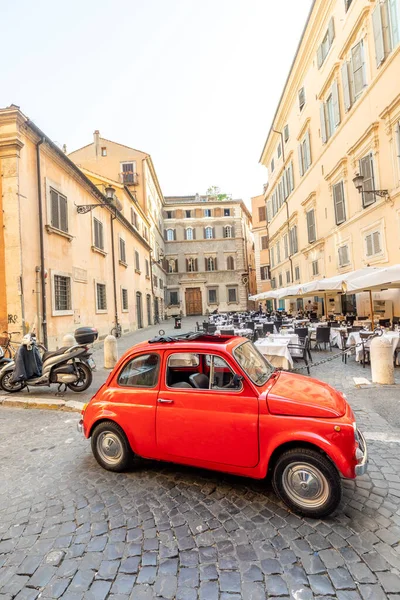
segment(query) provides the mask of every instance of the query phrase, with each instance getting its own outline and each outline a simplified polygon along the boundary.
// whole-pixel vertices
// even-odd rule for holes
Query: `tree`
[[[231,195],[229,195],[225,193],[221,193],[221,189],[217,186],[211,186],[207,189],[206,194],[209,196],[214,198],[219,201],[221,201],[226,200],[231,198]]]

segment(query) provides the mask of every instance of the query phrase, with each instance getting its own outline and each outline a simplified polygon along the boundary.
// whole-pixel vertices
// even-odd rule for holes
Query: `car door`
[[[109,395],[111,401],[110,405],[115,407],[119,423],[127,435],[132,448],[140,455],[146,457],[156,457],[157,451],[155,440],[155,424],[156,406],[159,388],[160,375],[162,362],[162,352],[149,350],[131,355],[123,365],[104,394],[104,400]]]
[[[164,353],[164,375],[160,382],[156,413],[156,441],[160,457],[168,459],[179,459],[210,462],[243,467],[254,467],[259,461],[258,424],[258,398],[245,380],[241,381],[239,389],[214,387],[211,383],[208,388],[192,388],[184,381],[185,388],[171,387],[167,382],[172,380],[168,375],[169,366],[174,359],[174,351]],[[229,370],[233,377],[234,369],[228,363],[229,358],[216,354],[197,354],[193,356],[200,356],[202,361],[198,369],[198,375],[205,377],[204,368],[206,356],[214,357],[218,360],[219,380],[222,368]]]

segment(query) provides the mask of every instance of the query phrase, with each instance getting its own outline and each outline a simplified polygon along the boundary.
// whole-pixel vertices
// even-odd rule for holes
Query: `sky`
[[[10,51],[8,57],[4,52],[0,66],[0,107],[14,103],[54,141],[60,145],[66,144],[68,152],[92,142],[94,129],[100,129],[101,136],[151,154],[164,196],[201,193],[214,185],[235,198],[242,198],[248,204],[251,197],[260,194],[267,179],[267,170],[259,164],[259,159],[311,5],[311,0],[90,0],[60,2],[53,0],[22,0],[13,3],[0,0],[2,19],[2,48]]]

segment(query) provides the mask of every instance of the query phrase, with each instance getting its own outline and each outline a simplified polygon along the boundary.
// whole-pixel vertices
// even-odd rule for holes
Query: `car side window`
[[[214,390],[240,390],[242,386],[239,377],[232,370],[226,361],[220,356],[208,354],[182,353],[176,353],[170,355],[167,362],[166,377],[166,383],[168,387],[175,388],[190,389],[188,388]]]
[[[159,354],[145,354],[134,357],[127,363],[121,372],[118,378],[118,384],[127,387],[138,387],[155,388],[158,382],[160,359]]]
[[[207,368],[209,369],[210,389],[217,390],[239,390],[242,388],[241,379],[234,373],[229,365],[222,357],[215,355],[205,355],[205,360]]]

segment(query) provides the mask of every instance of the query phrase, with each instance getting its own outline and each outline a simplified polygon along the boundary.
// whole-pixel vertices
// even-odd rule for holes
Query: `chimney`
[[[63,149],[64,154],[67,154],[67,148],[66,144],[63,144],[62,151]]]
[[[95,130],[93,135],[94,137],[95,155],[97,156],[95,157],[100,156],[100,134],[99,130]]]

